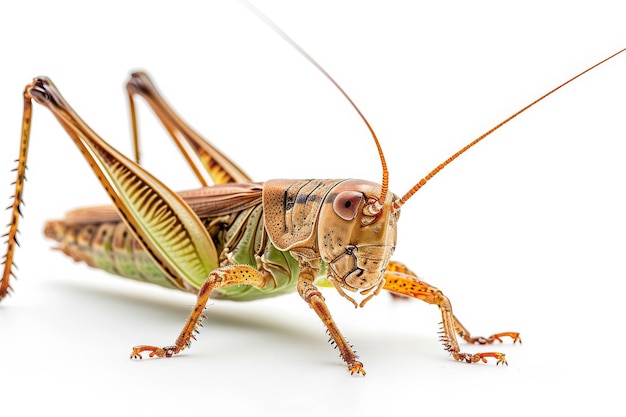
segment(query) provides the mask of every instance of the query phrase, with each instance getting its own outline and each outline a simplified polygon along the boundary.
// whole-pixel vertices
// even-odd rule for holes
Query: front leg
[[[515,342],[522,342],[518,332],[507,332],[497,333],[487,337],[472,337],[469,332],[452,313],[452,307],[450,301],[440,290],[421,280],[409,269],[403,264],[391,261],[384,275],[386,281],[383,288],[394,293],[419,299],[428,303],[438,305],[442,314],[442,323],[443,327],[440,338],[446,350],[450,352],[454,359],[468,363],[487,362],[487,358],[491,357],[496,359],[496,364],[507,364],[504,354],[499,352],[488,352],[473,354],[461,352],[456,338],[455,332],[468,343],[490,344],[496,341],[502,342],[502,338],[509,337]]]
[[[331,337],[340,351],[341,357],[347,365],[351,374],[366,374],[362,363],[358,361],[358,357],[339,330],[330,313],[325,303],[324,298],[313,283],[317,275],[317,271],[305,262],[301,262],[297,288],[300,295],[317,314],[325,325]]]

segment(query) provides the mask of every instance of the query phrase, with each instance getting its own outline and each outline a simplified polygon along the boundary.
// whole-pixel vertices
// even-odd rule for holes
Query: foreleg
[[[395,262],[390,262],[389,266],[385,273],[385,289],[393,293],[419,299],[428,303],[437,305],[441,309],[443,327],[440,338],[445,348],[457,360],[472,363],[480,361],[486,362],[489,357],[495,358],[497,364],[507,364],[504,354],[499,352],[488,352],[472,354],[461,352],[456,337],[455,332],[468,343],[490,344],[496,341],[502,342],[502,338],[509,337],[515,342],[522,342],[518,332],[507,332],[497,333],[487,337],[472,337],[469,332],[452,313],[452,307],[448,298],[437,288],[421,280],[410,270],[402,264]]]
[[[321,294],[318,289],[313,283],[316,277],[316,270],[305,264],[301,264],[298,285],[298,291],[300,295],[317,314],[325,325],[329,334],[339,350],[341,357],[347,365],[351,374],[366,374],[362,363],[358,361],[358,357],[355,352],[340,331],[333,319],[325,303],[324,297]]]

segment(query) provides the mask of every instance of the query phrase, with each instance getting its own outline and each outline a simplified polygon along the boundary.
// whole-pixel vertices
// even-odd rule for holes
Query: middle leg
[[[196,339],[194,334],[199,332],[199,327],[202,327],[201,321],[205,318],[202,313],[205,308],[212,291],[217,288],[221,288],[233,285],[250,285],[259,288],[264,288],[268,281],[268,277],[264,274],[251,266],[241,265],[231,265],[218,268],[211,272],[209,276],[199,290],[196,303],[174,345],[161,347],[146,345],[139,345],[134,347],[130,355],[132,359],[142,359],[141,352],[149,352],[149,357],[171,357],[179,353],[186,348],[190,347],[192,340]]]

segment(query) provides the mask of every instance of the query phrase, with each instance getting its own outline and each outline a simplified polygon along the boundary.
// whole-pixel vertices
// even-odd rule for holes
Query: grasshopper
[[[347,98],[369,129],[377,147],[382,169],[381,184],[356,179],[278,179],[256,184],[243,170],[185,123],[166,102],[148,76],[142,72],[133,73],[127,85],[136,153],[135,160],[126,157],[97,135],[69,105],[49,79],[41,76],[25,87],[21,143],[4,260],[4,268],[0,284],[0,300],[10,292],[26,169],[33,101],[49,109],[78,147],[113,202],[112,206],[82,208],[69,212],[65,219],[47,222],[44,235],[57,241],[61,251],[73,259],[124,277],[197,294],[197,301],[175,343],[170,346],[137,345],[131,350],[131,358],[174,356],[190,346],[205,317],[203,313],[209,298],[243,301],[275,296],[296,291],[322,320],[350,373],[366,375],[364,366],[333,320],[318,286],[331,286],[356,307],[362,307],[383,290],[402,296],[416,298],[439,307],[442,317],[441,343],[454,360],[470,363],[487,362],[490,357],[498,364],[507,364],[505,354],[498,352],[464,353],[459,346],[457,335],[468,343],[486,345],[508,338],[521,343],[520,333],[508,331],[485,337],[473,337],[453,313],[450,301],[440,290],[422,280],[404,264],[391,260],[396,243],[397,224],[401,208],[417,191],[446,166],[498,128],[573,80],[622,52],[618,52],[570,79],[515,113],[461,149],[430,172],[401,197],[389,192],[389,174],[380,142],[366,119],[343,90],[316,62],[297,47]],[[175,193],[141,166],[137,152],[138,136],[134,103],[136,96],[144,99],[156,114],[202,182],[203,188]],[[193,161],[180,139],[184,140],[197,156],[199,164]],[[205,170],[216,185],[207,186],[201,174]]]

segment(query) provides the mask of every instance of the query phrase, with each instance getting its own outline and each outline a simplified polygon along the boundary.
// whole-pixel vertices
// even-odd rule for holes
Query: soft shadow
[[[90,308],[103,311],[109,311],[121,309],[145,316],[150,316],[165,326],[182,324],[191,311],[196,298],[191,294],[145,285],[132,283],[128,285],[117,283],[113,286],[107,286],[97,282],[69,280],[51,280],[45,282],[44,286],[49,287],[50,293],[63,293],[64,297],[80,299],[80,303],[89,304]],[[284,299],[298,295],[292,294],[271,299],[247,302],[237,302],[221,300],[210,300],[204,314],[208,317],[204,325],[216,327],[238,328],[244,330],[267,333],[276,338],[304,341],[308,344],[318,342],[325,344],[326,336],[315,314],[298,298],[298,303],[304,315],[311,314],[311,319],[301,325],[294,321],[292,315],[286,315],[284,301],[290,306],[294,301]],[[274,309],[275,302],[278,307]]]

